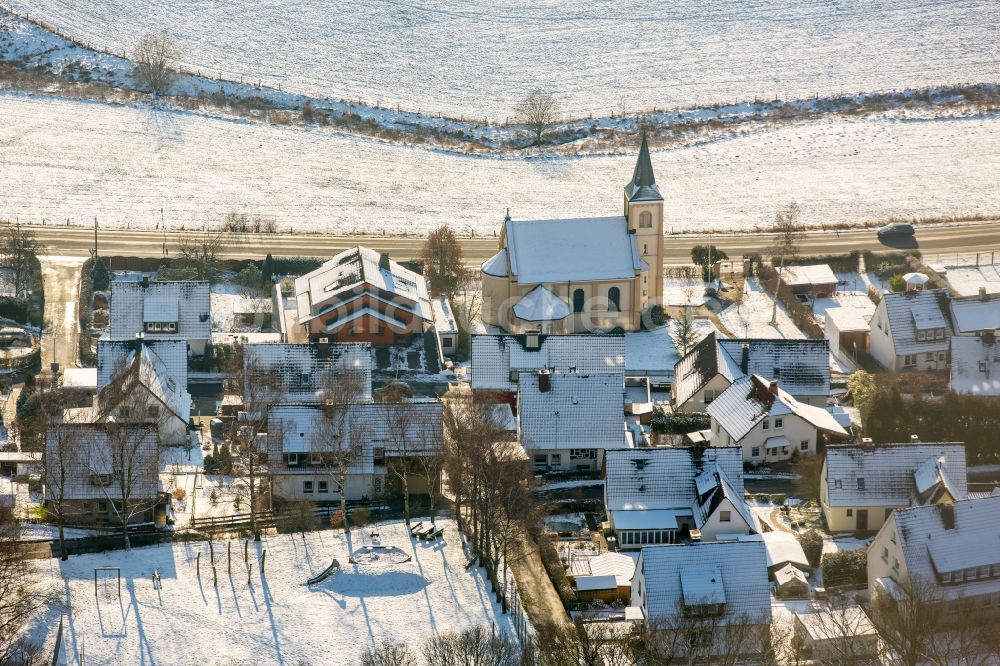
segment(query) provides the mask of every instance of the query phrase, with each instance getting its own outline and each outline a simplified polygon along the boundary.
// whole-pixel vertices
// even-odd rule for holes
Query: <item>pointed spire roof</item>
[[[639,153],[631,181],[624,187],[629,201],[652,200],[662,200],[662,196],[656,185],[648,147],[646,132],[644,130]]]

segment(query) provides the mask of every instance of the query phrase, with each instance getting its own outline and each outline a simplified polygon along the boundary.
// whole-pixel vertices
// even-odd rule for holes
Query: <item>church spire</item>
[[[646,200],[663,200],[656,184],[650,157],[646,133],[643,131],[641,146],[631,181],[624,187],[629,201]]]

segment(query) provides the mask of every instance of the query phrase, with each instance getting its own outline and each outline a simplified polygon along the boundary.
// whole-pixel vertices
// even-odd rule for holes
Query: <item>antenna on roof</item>
[[[511,220],[510,211],[509,207],[506,209],[505,222],[509,222]]]

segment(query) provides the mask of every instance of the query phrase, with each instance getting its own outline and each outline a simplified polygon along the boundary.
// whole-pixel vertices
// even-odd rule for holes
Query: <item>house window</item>
[[[176,332],[176,327],[177,327],[176,323],[171,322],[166,324],[166,330],[170,332]]]
[[[778,429],[782,429],[783,427],[783,418],[775,418],[775,422],[774,425],[776,430]]]
[[[154,404],[152,405],[147,405],[147,416],[150,418],[158,418],[159,414],[159,406]]]
[[[106,486],[110,485],[111,481],[111,475],[103,473],[95,473],[91,475],[91,483],[96,486]]]
[[[328,493],[328,481],[318,481],[318,492],[322,494]]]
[[[752,447],[751,453],[751,457],[756,458],[760,456],[760,451],[759,447]]]
[[[596,449],[571,449],[570,454],[570,460],[579,459],[596,459]]]
[[[720,511],[720,522],[731,522],[731,511]]]
[[[809,441],[807,440],[804,440],[800,441],[800,450],[803,451],[807,451],[809,448]]]
[[[309,464],[313,466],[317,466],[322,465],[323,462],[322,455],[317,453],[309,453]]]
[[[639,228],[652,228],[652,218],[651,213],[647,211],[648,212],[642,212],[639,217]]]
[[[834,483],[835,483],[835,488],[837,489],[841,489],[842,487],[842,482],[840,479],[836,479]]]
[[[762,423],[762,430],[769,430],[770,424],[768,419],[764,419]]]
[[[452,347],[454,344],[454,338],[450,336],[443,336],[442,339],[442,346],[447,347]]]
[[[704,404],[710,404],[717,397],[719,392],[715,390],[706,390],[704,393]]]
[[[573,309],[574,313],[582,313],[584,310],[585,299],[585,295],[584,290],[579,288],[574,291],[573,296]]]
[[[944,338],[944,329],[937,329],[935,334],[935,338],[940,340]]]
[[[846,517],[853,517],[853,509],[849,508],[847,509],[846,510]]]
[[[382,447],[373,447],[373,464],[376,465],[383,466],[385,463],[385,449]]]
[[[611,287],[608,291],[609,311],[620,312],[620,291],[618,287]]]
[[[940,361],[944,361],[946,358],[946,353],[944,352],[939,352],[938,355],[938,360]]]
[[[107,513],[108,511],[108,503],[105,501],[100,501],[97,503],[98,511],[102,513]]]
[[[934,361],[936,355],[932,352],[928,352],[926,355],[926,362],[930,362]]]
[[[649,244],[645,243],[643,245],[643,255],[648,254],[648,245]],[[644,277],[644,282],[645,280],[645,275]]]
[[[555,453],[557,454],[550,454],[550,465],[557,466],[561,465],[561,454]]]
[[[888,548],[887,547],[883,547],[882,549],[882,553],[881,558],[886,562],[888,562],[889,554]]]
[[[857,489],[862,491],[865,490],[865,479],[862,477],[858,477],[857,480]]]
[[[313,481],[303,481],[303,493],[308,494],[313,493]]]
[[[923,331],[918,331],[917,334],[917,340],[920,341],[924,341],[926,338],[926,333]]]
[[[909,354],[904,356],[904,367],[912,367],[916,365],[916,354]]]

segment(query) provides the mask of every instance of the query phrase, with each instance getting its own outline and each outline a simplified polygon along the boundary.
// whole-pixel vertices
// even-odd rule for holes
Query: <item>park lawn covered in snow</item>
[[[342,135],[323,128],[302,129],[206,117],[194,113],[9,94],[0,94],[0,150],[0,217],[88,225],[98,216],[102,227],[158,227],[162,214],[167,227],[190,229],[219,224],[232,211],[274,216],[281,231],[305,232],[423,234],[444,223],[462,233],[495,234],[508,207],[516,219],[620,215],[621,188],[634,169],[635,155],[516,159],[469,156]],[[1000,117],[912,122],[880,118],[815,121],[652,154],[658,183],[665,196],[666,233],[696,230],[754,229],[769,226],[776,211],[794,199],[801,205],[803,223],[859,222],[892,216],[959,215],[997,210],[994,173],[1000,172]]]
[[[268,537],[259,545],[250,542],[250,560],[253,564],[249,585],[242,557],[243,542],[233,542],[232,578],[226,572],[226,541],[214,543],[219,586],[214,588],[207,542],[191,542],[72,557],[66,563],[54,558],[37,563],[39,576],[67,602],[65,638],[68,661],[74,664],[85,650],[87,664],[333,664],[351,666],[363,649],[386,637],[417,645],[436,634],[460,630],[474,625],[495,623],[501,631],[510,632],[512,626],[493,603],[479,570],[464,571],[465,559],[454,522],[445,520],[445,540],[437,542],[411,541],[402,522],[379,526],[383,545],[397,546],[413,557],[409,563],[386,565],[349,565],[349,552],[368,543],[367,529],[353,531],[351,547],[340,530]],[[122,567],[122,598],[114,596],[115,585],[102,579],[94,595],[94,567]],[[322,583],[307,587],[306,579],[324,570],[336,558],[344,569]],[[264,576],[260,574],[258,547],[267,552]],[[155,590],[151,579],[154,568],[162,578],[162,590]],[[48,628],[58,625],[58,610],[51,609]],[[196,557],[201,552],[201,578],[196,577]]]
[[[572,115],[754,99],[793,98],[993,79],[1000,60],[993,46],[1000,5],[990,0],[941,3],[934,0],[889,0],[878,3],[830,3],[825,0],[763,0],[757,3],[638,0],[627,4],[565,0],[539,3],[528,0],[474,0],[459,4],[443,0],[398,3],[379,0],[331,5],[322,2],[264,3],[254,0],[167,2],[163,0],[91,0],[12,0],[9,4],[80,39],[118,53],[131,49],[138,36],[156,27],[169,33],[181,46],[184,67],[332,98],[359,99],[388,106],[500,120],[513,115],[518,99],[536,86],[552,90]]]
[[[805,335],[793,322],[782,304],[778,304],[775,324],[771,323],[774,299],[761,287],[756,278],[748,278],[745,282],[742,302],[731,305],[719,314],[719,320],[733,336],[749,338],[796,339],[805,339]]]

